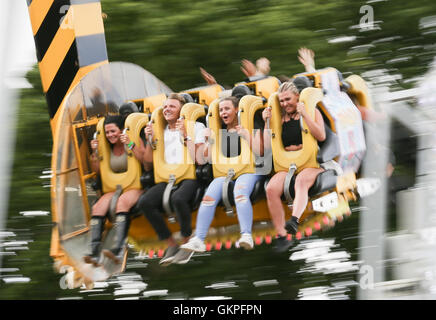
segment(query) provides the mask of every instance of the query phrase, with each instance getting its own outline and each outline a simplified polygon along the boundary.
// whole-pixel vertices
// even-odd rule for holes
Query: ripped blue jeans
[[[253,219],[253,211],[250,196],[256,183],[263,176],[255,174],[243,174],[236,179],[233,191],[234,193],[235,204],[241,233],[247,233],[251,234]],[[196,236],[203,241],[206,237],[208,231],[214,217],[216,208],[222,197],[222,186],[225,180],[225,177],[218,177],[213,180],[209,186],[204,196],[199,209],[198,212],[196,224]]]

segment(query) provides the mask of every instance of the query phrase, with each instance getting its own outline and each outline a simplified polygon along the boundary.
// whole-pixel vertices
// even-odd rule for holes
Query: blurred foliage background
[[[408,79],[421,74],[434,55],[436,37],[434,28],[423,28],[422,18],[436,13],[436,3],[431,0],[408,1],[404,0],[387,1],[311,0],[306,1],[262,0],[196,0],[192,1],[158,0],[151,1],[133,0],[120,2],[115,0],[102,0],[102,9],[107,15],[105,22],[106,38],[110,61],[128,61],[138,64],[154,74],[174,90],[179,91],[203,84],[198,69],[201,65],[216,77],[218,82],[230,86],[244,78],[240,70],[240,60],[244,58],[254,61],[263,55],[271,60],[271,74],[290,76],[303,70],[297,59],[297,49],[303,45],[316,51],[316,67],[333,66],[344,72],[360,73],[368,69],[385,68],[397,69],[403,77]],[[369,32],[358,27],[365,14],[360,8],[368,3],[372,7],[374,15],[374,28]],[[355,37],[353,41],[328,43],[338,37]]]

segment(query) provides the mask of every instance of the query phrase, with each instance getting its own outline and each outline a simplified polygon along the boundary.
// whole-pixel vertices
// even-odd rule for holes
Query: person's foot
[[[277,253],[281,253],[285,252],[293,245],[293,241],[291,240],[287,240],[287,235],[285,236],[280,236],[275,240],[275,244],[273,247],[273,251]]]
[[[88,264],[92,264],[94,267],[98,267],[102,265],[97,261],[99,261],[99,257],[97,256],[89,255],[85,255],[83,258],[84,262]]]
[[[175,256],[179,250],[179,246],[177,245],[175,246],[169,246],[165,252],[165,254],[161,260],[160,259],[159,264],[164,265],[168,265],[172,263]]]
[[[194,236],[186,243],[180,246],[180,248],[188,251],[199,252],[205,252],[206,250],[206,246],[202,240],[195,236]]]
[[[122,260],[122,250],[119,250],[119,252],[115,252],[113,249],[109,250],[107,249],[105,249],[101,252],[105,255],[104,256],[111,260],[116,264],[121,264]]]
[[[286,220],[285,228],[289,234],[295,235],[297,233],[299,224],[298,222],[298,218],[294,216],[292,216],[287,222]]]
[[[189,262],[191,258],[194,253],[194,251],[189,251],[185,249],[181,248],[174,257],[173,261],[171,262],[174,264],[185,264]]]
[[[243,233],[238,241],[239,242],[239,246],[247,250],[249,250],[253,249],[254,245],[253,239],[251,234],[247,233]]]

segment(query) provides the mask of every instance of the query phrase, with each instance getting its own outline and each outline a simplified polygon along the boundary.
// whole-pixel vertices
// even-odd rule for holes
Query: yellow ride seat
[[[183,146],[183,156],[184,162],[179,164],[170,164],[165,161],[164,130],[167,125],[167,123],[163,115],[163,108],[159,107],[153,111],[151,118],[155,140],[155,150],[153,150],[153,166],[155,179],[155,183],[168,182],[171,176],[175,179],[175,185],[186,179],[196,179],[195,168],[195,159],[192,159],[186,146]],[[194,138],[195,122],[201,117],[205,116],[206,112],[203,105],[195,103],[187,103],[182,108],[180,116],[184,118],[186,131],[189,137]]]
[[[271,107],[272,114],[270,126],[271,132],[271,147],[272,149],[274,172],[287,171],[293,163],[296,167],[296,171],[297,173],[306,168],[310,167],[315,168],[319,167],[316,157],[318,152],[318,142],[311,134],[307,125],[303,117],[301,122],[303,127],[302,136],[302,149],[295,151],[286,151],[281,138],[282,132],[282,116],[281,109],[278,98],[278,93],[275,93],[270,96],[268,103],[268,107]],[[300,94],[299,100],[304,103],[306,110],[310,117],[315,118],[315,109],[317,105],[323,98],[323,94],[321,89],[313,88],[305,88]]]
[[[222,187],[222,202],[225,208],[227,216],[234,216],[234,211],[233,207],[234,201],[232,188],[233,184],[231,182],[243,174],[251,173],[252,174],[256,173],[256,158],[250,147],[249,143],[244,139],[240,137],[240,144],[241,148],[239,156],[227,157],[222,153],[223,147],[223,139],[219,129],[222,129],[222,121],[219,115],[219,101],[218,99],[213,102],[209,108],[208,117],[208,125],[212,132],[212,141],[210,145],[211,150],[212,168],[214,178],[221,177],[226,177]],[[240,99],[238,109],[238,124],[249,131],[252,135],[254,128],[254,118],[257,111],[264,108],[263,102],[261,97],[250,95],[245,95]]]
[[[350,76],[346,80],[342,80],[341,74],[334,68],[326,68],[310,74],[303,74],[307,77],[312,80],[315,86],[322,88],[324,95],[322,101],[319,105],[320,110],[325,118],[327,126],[337,135],[340,148],[340,152],[335,160],[344,171],[350,170],[357,172],[365,153],[366,147],[361,113],[350,98],[343,90],[348,89],[349,94],[354,94],[358,100],[360,99],[364,107],[371,108],[371,102],[369,98],[368,89],[363,79],[358,76]]]
[[[369,89],[364,79],[357,75],[351,75],[345,79],[345,81],[349,86],[347,93],[354,95],[357,99],[359,105],[363,107],[365,107],[369,109],[373,109],[373,106],[370,94],[369,93]]]
[[[217,84],[213,85],[206,86],[195,88],[190,89],[180,92],[182,93],[186,93],[190,95],[196,103],[208,106],[216,99],[219,97],[219,93],[223,91],[223,87]]]
[[[141,189],[140,177],[142,170],[142,165],[133,155],[132,151],[127,150],[128,160],[127,169],[125,172],[117,173],[113,172],[110,166],[110,157],[111,149],[110,144],[106,139],[104,127],[104,117],[98,121],[97,128],[98,150],[100,165],[100,175],[102,183],[102,189],[103,193],[114,192],[119,184],[124,191],[131,189]],[[148,124],[148,115],[141,113],[132,113],[126,118],[125,125],[125,129],[131,141],[138,145],[140,144],[140,132]]]
[[[233,179],[235,179],[242,174],[247,173],[256,173],[255,157],[247,141],[241,138],[241,151],[238,156],[229,158],[224,156],[222,153],[222,138],[218,131],[222,128],[222,122],[219,113],[219,98],[218,100],[213,101],[208,110],[208,125],[212,132],[212,138],[213,142],[210,146],[213,171],[214,178],[218,177],[225,176],[232,170],[234,173]],[[242,97],[239,103],[239,109],[238,114],[239,124],[245,129],[252,133],[254,128],[254,117],[257,111],[264,108],[261,97],[251,95],[247,95]]]
[[[151,96],[143,99],[143,112],[149,114],[150,114],[157,108],[163,105],[163,104],[167,98],[166,94],[162,93],[160,94],[155,96]]]
[[[255,81],[241,82],[235,84],[235,87],[239,85],[244,85],[248,87],[252,90],[254,95],[265,98],[265,103],[273,93],[277,92],[278,88],[279,88],[280,84],[279,80],[275,77],[269,76]]]

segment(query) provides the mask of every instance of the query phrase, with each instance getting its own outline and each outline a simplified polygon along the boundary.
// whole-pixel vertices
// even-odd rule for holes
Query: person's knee
[[[207,195],[205,195],[202,200],[201,205],[211,207],[209,206],[214,206],[216,201],[214,198]]]
[[[122,212],[129,211],[131,206],[130,201],[127,199],[120,197],[117,202],[116,208],[116,212]]]
[[[182,206],[186,203],[191,199],[191,195],[186,196],[179,195],[181,194],[174,193],[171,197],[171,201],[172,205],[178,207],[178,206]]]
[[[138,201],[137,204],[138,207],[144,212],[150,210],[148,209],[153,209],[158,207],[158,204],[156,200],[149,196],[150,195],[144,194],[146,195],[141,196]]]
[[[235,196],[235,203],[240,204],[246,203],[249,202],[249,198],[248,196],[244,194],[240,194],[240,195]]]
[[[265,191],[266,191],[267,198],[271,198],[280,197],[281,193],[282,190],[277,187],[277,186],[270,182],[267,186]]]
[[[304,175],[297,175],[295,182],[295,189],[298,190],[307,190],[310,188],[311,184],[310,178]]]
[[[104,210],[104,209],[101,204],[102,203],[96,202],[92,207],[92,211],[91,209],[92,215],[93,216],[103,216],[107,213]]]

